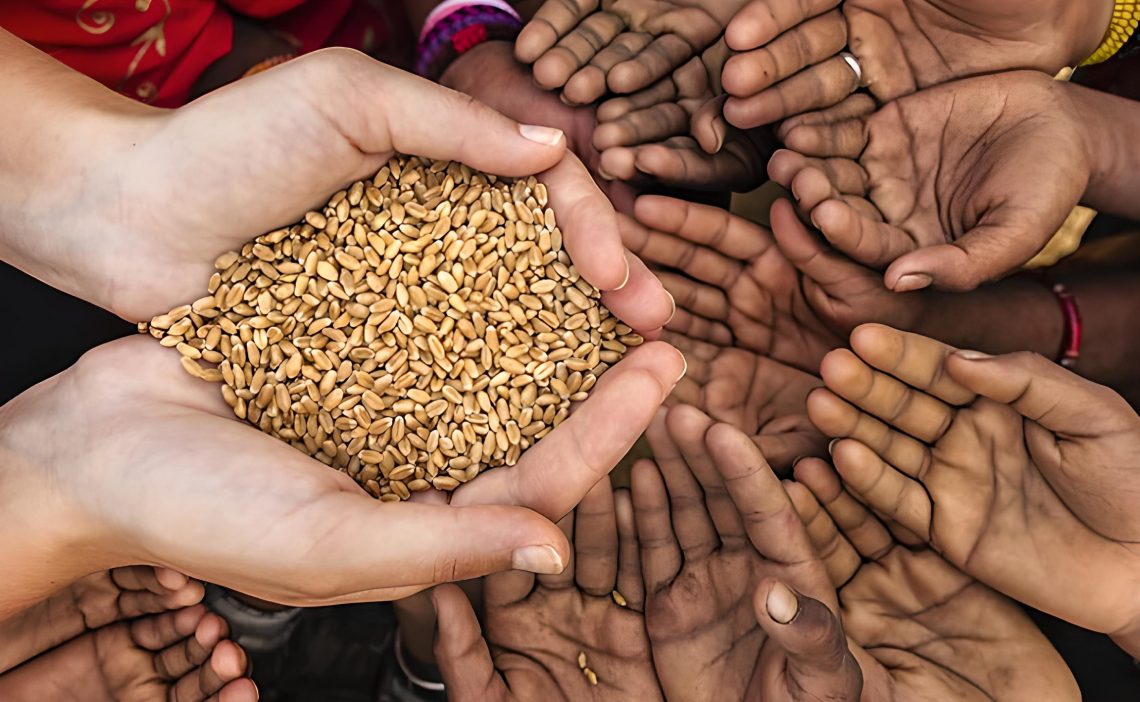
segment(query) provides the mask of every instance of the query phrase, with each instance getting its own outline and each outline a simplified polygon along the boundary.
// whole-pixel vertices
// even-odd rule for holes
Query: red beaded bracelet
[[[1063,331],[1061,347],[1056,361],[1065,368],[1073,368],[1079,360],[1083,338],[1083,325],[1079,307],[1075,298],[1064,285],[1059,283],[1052,286],[1052,290],[1061,308],[1063,316]]]

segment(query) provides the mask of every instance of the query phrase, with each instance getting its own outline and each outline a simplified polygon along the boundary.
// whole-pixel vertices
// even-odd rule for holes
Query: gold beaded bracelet
[[[1140,2],[1121,0],[1116,0],[1112,15],[1111,23],[1099,48],[1085,61],[1080,65],[1089,66],[1103,63],[1118,53],[1131,39],[1136,32],[1140,18]]]

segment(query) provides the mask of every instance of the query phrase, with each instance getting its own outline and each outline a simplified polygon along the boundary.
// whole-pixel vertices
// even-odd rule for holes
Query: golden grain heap
[[[236,416],[350,476],[381,501],[396,501],[426,489],[452,490],[488,469],[511,464],[568,416],[571,403],[584,399],[600,375],[641,339],[600,305],[598,291],[579,276],[566,253],[544,185],[531,178],[512,182],[476,172],[461,164],[396,156],[372,178],[335,193],[322,211],[309,211],[300,223],[270,232],[218,258],[205,297],[141,324],[140,329],[181,352],[183,367],[197,378],[222,382],[221,394]]]

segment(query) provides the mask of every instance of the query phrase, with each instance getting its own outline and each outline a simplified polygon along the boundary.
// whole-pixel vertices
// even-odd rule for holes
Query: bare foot
[[[808,398],[809,417],[825,434],[842,439],[832,446],[835,464],[849,490],[875,510],[919,536],[956,567],[1012,597],[1084,627],[1109,634],[1135,656],[1140,650],[1140,607],[1133,596],[1140,578],[1140,545],[1136,543],[1135,517],[1122,507],[1135,495],[1135,482],[1123,468],[1140,445],[1122,401],[1103,389],[1022,355],[983,360],[927,338],[869,324],[852,333],[852,350],[834,350],[820,368],[826,387]],[[971,387],[982,389],[993,398],[976,395]]]
[[[228,630],[224,621],[201,605],[108,625],[73,640],[15,669],[0,677],[0,698],[12,702],[37,702],[48,699],[61,702],[150,702],[154,700],[176,700],[180,702],[255,702],[258,698],[257,688],[246,674],[247,661],[244,651],[233,642],[225,639]]]
[[[0,623],[0,672],[6,671],[27,660],[83,633],[126,619],[183,608],[199,603],[205,594],[202,584],[170,569],[147,566],[131,566],[97,572],[78,581],[48,598]]]

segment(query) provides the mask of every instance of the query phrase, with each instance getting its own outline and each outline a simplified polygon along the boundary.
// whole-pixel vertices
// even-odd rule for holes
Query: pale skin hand
[[[837,0],[808,0],[801,2],[754,0],[734,16],[725,33],[726,42],[737,54],[726,63],[722,78],[730,97],[723,112],[728,121],[742,128],[771,124],[788,117],[838,104],[860,86],[858,78],[838,53],[847,49],[857,57],[863,70],[863,81],[875,98],[883,102],[956,79],[1026,68],[1054,75],[1063,68],[1076,66],[1093,53],[1107,30],[1114,2],[1107,0],[1076,4],[1061,0],[1013,0],[996,4],[982,0],[848,0],[841,5]]]
[[[155,700],[170,700],[174,702],[253,702],[259,698],[257,688],[246,672],[248,663],[245,652],[228,638],[228,626],[222,618],[207,611],[203,604],[190,607],[105,626],[71,641],[0,677],[0,696],[12,702],[37,702],[48,699],[64,702],[151,702]]]
[[[214,387],[182,372],[175,355],[142,337],[114,342],[87,354],[75,367],[25,393],[0,410],[0,443],[5,521],[29,537],[1,544],[3,562],[14,564],[0,594],[0,612],[7,614],[46,596],[59,585],[100,569],[131,563],[155,563],[271,601],[303,605],[396,599],[445,581],[469,578],[514,567],[558,573],[567,559],[566,537],[553,525],[628,451],[683,371],[683,358],[666,344],[648,343],[611,369],[569,419],[512,468],[491,472],[452,494],[452,505],[381,504],[367,497],[353,481],[235,419]]]
[[[1108,392],[1066,375],[1060,384],[1054,372],[1030,387],[1026,375],[1044,371],[1044,364],[1014,355],[998,361],[976,360],[936,341],[870,324],[851,334],[852,351],[838,350],[827,356],[820,370],[828,389],[816,391],[808,399],[809,417],[827,435],[841,438],[832,448],[836,467],[850,491],[876,510],[927,542],[950,563],[1011,597],[1079,625],[1110,634],[1125,650],[1139,651],[1140,612],[1133,596],[1140,578],[1140,548],[1136,544],[1135,514],[1125,512],[1136,490],[1126,468],[1117,466],[1105,476],[1077,470],[1067,461],[1074,457],[1109,464],[1114,450],[1130,457],[1132,442],[1126,439],[1135,420]],[[1081,410],[1081,433],[1089,439],[1075,444],[1051,433],[1047,426],[1066,417],[1066,410],[1044,409],[1064,405]],[[1019,389],[1032,389],[1034,393],[1011,406]],[[966,382],[995,398],[976,395]],[[1098,577],[1087,578],[1090,567]]]
[[[885,285],[898,293],[934,286],[966,291],[1016,270],[1043,248],[1086,193],[1094,167],[1091,144],[1084,135],[1075,87],[1055,81],[1042,73],[1016,72],[949,83],[899,99],[870,114],[833,122],[795,122],[780,129],[788,148],[805,156],[827,159],[825,172],[817,162],[773,164],[773,170],[797,195],[801,208],[836,248],[868,266],[885,269]]]
[[[13,59],[4,89],[16,91],[32,77],[41,78],[26,98],[27,112],[48,119],[69,101],[81,103],[72,117],[81,132],[97,128],[101,136],[88,142],[39,145],[15,148],[11,169],[0,176],[16,183],[29,172],[61,173],[51,189],[71,192],[74,206],[63,210],[36,194],[0,203],[0,214],[18,225],[0,235],[0,257],[54,285],[133,320],[145,319],[200,296],[215,257],[267,231],[294,222],[338,188],[377,171],[396,152],[457,161],[507,177],[537,173],[546,182],[568,249],[582,275],[598,287],[611,310],[637,329],[653,331],[667,320],[671,304],[651,276],[622,250],[614,210],[578,161],[566,153],[566,136],[556,129],[522,125],[467,97],[343,49],[319,51],[212,93],[179,110],[163,111],[132,104],[66,69],[7,34],[0,34],[0,49]],[[12,125],[16,137],[50,131],[20,122]],[[48,165],[37,170],[29,166],[44,160],[35,147],[54,149]]]
[[[845,490],[831,466],[819,460],[805,460],[796,466],[797,483],[785,484],[818,552],[825,561],[838,593],[846,633],[864,676],[863,699],[872,702],[921,699],[1026,702],[1080,700],[1080,691],[1061,657],[1018,605],[960,571],[931,549],[911,549],[896,541],[883,523]]]
[[[770,232],[753,223],[717,208],[659,196],[643,196],[636,202],[635,219],[622,219],[622,234],[627,247],[652,264],[677,270],[683,275],[662,271],[659,275],[679,307],[667,328],[687,337],[720,345],[746,349],[810,373],[817,372],[821,358],[842,341],[816,314],[805,297],[798,270],[779,249]]]
[[[534,79],[539,86],[548,90],[563,88],[563,98],[574,105],[595,102],[607,92],[632,93],[652,85],[716,42],[744,0],[717,0],[702,2],[691,0],[599,0],[574,0],[568,3],[550,0],[541,6],[521,33],[516,43],[515,54],[520,61],[534,64]]]
[[[132,566],[98,572],[82,578],[64,589],[0,622],[0,673],[83,633],[115,622],[195,605],[205,596],[202,584],[172,570],[147,566]]]
[[[718,425],[694,408],[682,406],[670,410],[651,425],[648,436],[658,465],[642,460],[633,469],[633,497],[646,591],[646,620],[655,666],[668,700],[741,699],[772,656],[779,658],[781,647],[765,636],[773,622],[767,614],[758,620],[752,597],[763,583],[769,590],[776,580],[816,600],[822,611],[835,611],[835,600],[822,565],[815,557],[791,505],[752,440],[727,425]],[[751,470],[759,483],[745,509],[733,489],[732,467]],[[829,650],[831,662],[844,659]]]
[[[632,508],[627,492],[614,493],[607,475],[560,524],[574,544],[574,555],[562,574],[537,576],[516,571],[489,575],[484,582],[484,635],[465,595],[455,586],[442,586],[432,591],[438,614],[436,655],[450,698],[459,702],[482,700],[663,700],[651,659],[643,612],[644,602]],[[579,653],[586,654],[586,666],[596,674],[598,685],[593,685],[579,666]],[[620,607],[612,595],[617,590],[628,604]]]

